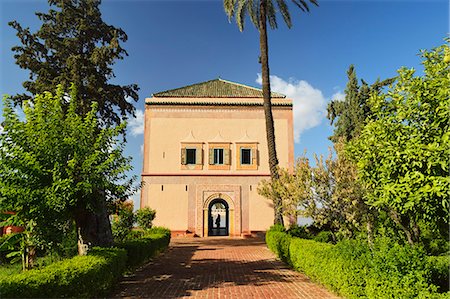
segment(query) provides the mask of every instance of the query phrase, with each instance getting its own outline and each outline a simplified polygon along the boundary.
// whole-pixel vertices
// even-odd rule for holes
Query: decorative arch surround
[[[242,231],[241,226],[241,189],[240,185],[197,185],[196,200],[196,234],[203,237],[208,235],[208,212],[209,204],[215,199],[219,198],[224,200],[228,204],[229,212],[229,236],[240,236]]]
[[[222,199],[226,201],[228,205],[230,210],[234,210],[235,209],[234,204],[234,202],[230,196],[225,193],[221,193],[219,192],[211,195],[205,200],[203,205],[203,209],[208,209],[208,208],[210,204],[213,200],[218,198]]]

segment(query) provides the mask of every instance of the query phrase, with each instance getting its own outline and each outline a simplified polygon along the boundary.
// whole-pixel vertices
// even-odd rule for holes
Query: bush
[[[112,232],[115,242],[120,242],[126,239],[127,235],[129,234],[133,227],[135,220],[135,216],[133,212],[133,208],[132,204],[125,202],[116,203],[117,213],[114,218],[112,224],[111,229],[112,227]]]
[[[273,225],[266,234],[266,242],[270,250],[276,253],[277,257],[283,261],[289,264],[289,245],[291,240],[291,236],[286,233],[283,226],[279,225]]]
[[[148,208],[143,208],[138,210],[136,213],[136,218],[138,226],[142,229],[150,229],[152,226],[152,221],[154,220],[156,213],[156,211],[152,209],[147,207]]]
[[[19,297],[23,298],[36,297],[42,298],[67,297],[100,297],[106,294],[113,284],[119,279],[126,269],[131,269],[141,264],[158,253],[166,249],[170,240],[170,230],[163,228],[152,228],[151,230],[136,234],[136,238],[129,241],[117,244],[119,248],[101,248],[95,247],[85,256],[78,256],[44,266],[48,262],[59,257],[55,256],[48,256],[43,264],[43,268],[17,273],[18,269],[14,268],[0,268],[0,282],[1,298]]]
[[[159,234],[168,235],[170,238],[171,232],[168,228],[162,227],[153,227],[145,232],[147,233],[145,234]]]
[[[429,258],[421,248],[397,244],[385,238],[376,240],[371,250],[365,241],[351,240],[342,241],[335,245],[297,238],[293,238],[282,232],[269,230],[266,236],[267,246],[282,259],[287,259],[287,263],[291,264],[295,269],[303,272],[314,280],[318,281],[346,298],[438,298],[447,294],[437,294],[439,282],[443,282],[448,276],[448,267],[449,261],[442,258]],[[446,291],[445,287],[441,287],[441,291]],[[285,248],[288,241],[288,249]]]
[[[444,256],[430,256],[426,259],[428,259],[428,264],[429,270],[431,274],[432,283],[439,287],[439,291],[444,292],[449,292],[449,284],[450,276],[449,278],[450,266],[450,258],[449,254]]]
[[[326,243],[332,243],[333,241],[333,235],[331,231],[322,231],[312,238],[312,239],[317,242]]]
[[[287,231],[287,233],[293,237],[296,237],[304,239],[312,239],[313,237],[313,236],[310,232],[306,226],[300,226],[296,224],[293,224]]]
[[[134,268],[143,264],[150,259],[167,248],[170,242],[170,230],[163,228],[158,227],[144,232],[140,238],[130,239],[126,241],[116,244],[117,247],[125,249],[127,253],[127,268],[130,270]],[[140,231],[136,231],[140,233]]]
[[[21,297],[19,298],[45,297],[49,298],[60,297],[95,297],[106,294],[108,290],[121,276],[124,270],[126,262],[126,253],[124,249],[110,248],[93,248],[87,256],[78,256],[59,262],[54,263],[42,269],[28,271],[13,275],[4,276],[0,276],[0,287],[2,298]]]

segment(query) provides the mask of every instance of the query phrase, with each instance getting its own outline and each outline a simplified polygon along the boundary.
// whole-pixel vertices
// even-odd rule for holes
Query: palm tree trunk
[[[276,154],[275,138],[274,121],[273,121],[271,100],[270,79],[268,56],[267,20],[266,13],[266,0],[260,0],[260,15],[259,22],[260,44],[261,63],[262,73],[263,104],[265,116],[268,151],[270,172],[272,181],[279,179],[278,168],[277,170],[278,163],[277,152]],[[281,200],[277,194],[274,195],[274,211],[275,215],[274,220],[274,224],[280,224],[284,225],[282,214]]]

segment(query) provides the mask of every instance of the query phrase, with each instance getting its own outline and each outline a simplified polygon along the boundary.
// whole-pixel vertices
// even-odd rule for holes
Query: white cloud
[[[144,113],[143,111],[138,109],[137,111],[136,109],[136,117],[129,120],[129,129],[131,130],[131,134],[134,136],[140,135],[144,133]]]
[[[134,99],[130,96],[126,96],[125,99],[128,103],[133,103],[134,101]]]
[[[290,79],[286,81],[274,75],[270,77],[272,91],[282,93],[293,100],[294,128],[294,139],[295,143],[299,143],[301,134],[308,129],[318,126],[325,117],[326,113],[327,100],[319,89],[316,89],[307,82],[302,80]],[[259,84],[262,84],[262,78],[260,73],[255,81]]]
[[[144,148],[144,144],[141,144],[140,148],[140,152],[141,156],[143,156]]]
[[[345,99],[345,93],[341,92],[343,91],[339,91],[337,92],[332,95],[331,100],[336,101],[344,101]]]

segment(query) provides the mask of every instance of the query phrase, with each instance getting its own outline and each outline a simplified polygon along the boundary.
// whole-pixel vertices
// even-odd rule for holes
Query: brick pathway
[[[172,239],[170,247],[168,251],[137,271],[134,275],[122,280],[111,296],[118,298],[174,298],[187,297],[210,298],[339,298],[320,286],[311,282],[307,277],[288,268],[281,262],[276,260],[274,256],[267,248],[263,240],[257,239],[233,239],[220,237],[202,238],[184,238]]]

